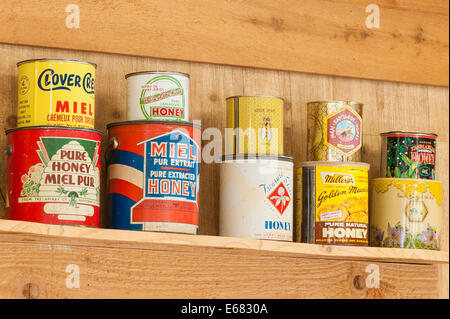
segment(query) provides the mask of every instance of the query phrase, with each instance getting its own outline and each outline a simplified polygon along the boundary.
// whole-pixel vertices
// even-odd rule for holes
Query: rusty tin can
[[[226,98],[227,108],[227,123],[225,135],[225,154],[252,154],[283,155],[283,135],[284,101],[280,97],[266,96],[234,96]]]
[[[354,245],[368,246],[368,210],[369,206],[368,199],[368,178],[369,164],[364,163],[310,162],[303,162],[297,171],[297,194],[296,199],[297,207],[295,219],[296,237],[297,242],[321,244]]]
[[[8,148],[7,169],[7,217],[11,219],[52,224],[63,224],[95,227],[99,227],[100,183],[100,154],[101,132],[92,129],[46,126],[37,126],[28,128],[19,128],[6,131]]]
[[[94,128],[95,120],[95,76],[96,64],[84,61],[64,59],[36,59],[18,62],[18,102],[17,127],[39,126],[43,125]]]
[[[292,241],[293,233],[293,159],[285,156],[263,155],[253,156],[236,155],[232,156],[226,156],[220,166],[220,202],[219,235],[224,236],[239,237],[288,241]]]
[[[396,131],[381,133],[382,140],[381,145],[381,177],[396,178],[413,178],[435,180],[436,146],[437,135],[430,133],[416,133]]]
[[[370,204],[370,246],[439,250],[441,233],[443,229],[442,220],[443,215],[442,208],[442,183],[437,181],[418,179],[384,178],[371,179]]]
[[[307,161],[336,161],[361,162],[362,135],[362,103],[351,101],[319,101],[307,103]]]
[[[199,174],[201,135],[200,126],[187,122],[145,121],[131,121],[127,122],[112,123],[107,125],[110,142],[110,148],[107,153],[108,209],[111,228],[198,234],[199,205]]]
[[[144,71],[132,73],[126,75],[128,91],[127,92],[128,98],[127,121],[144,120],[186,121],[189,121],[189,75],[184,73],[167,71]]]

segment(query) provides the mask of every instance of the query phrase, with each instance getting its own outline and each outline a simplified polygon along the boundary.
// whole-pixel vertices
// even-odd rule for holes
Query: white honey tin
[[[235,155],[233,156],[226,156],[220,167],[220,208],[219,235],[224,236],[289,241],[293,241],[293,159],[289,157],[273,155]]]
[[[189,75],[184,73],[164,71],[145,71],[141,72],[131,73],[124,76],[127,80],[127,121],[142,120],[186,121],[189,121]]]

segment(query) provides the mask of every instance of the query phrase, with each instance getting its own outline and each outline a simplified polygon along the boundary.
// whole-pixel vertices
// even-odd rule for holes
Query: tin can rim
[[[361,162],[349,162],[329,161],[307,161],[305,162],[301,162],[299,165],[301,169],[301,167],[312,166],[336,166],[355,167],[360,167],[370,169],[370,165],[369,163]]]
[[[373,182],[377,180],[388,180],[397,181],[414,182],[418,183],[423,182],[433,182],[441,184],[443,183],[439,180],[433,179],[435,180],[423,179],[404,178],[397,178],[381,177],[377,177],[379,178],[374,178],[370,180]]]
[[[318,103],[329,104],[335,104],[339,103],[340,104],[359,105],[363,106],[365,104],[363,103],[358,101],[350,100],[314,100],[316,101],[311,101],[307,102],[307,105]]]
[[[258,97],[263,98],[273,98],[278,99],[283,101],[283,104],[285,100],[281,97],[273,95],[261,95],[255,94],[257,95],[238,95],[230,96],[225,99],[226,100],[237,98],[243,97],[246,98]]]
[[[185,121],[173,121],[153,120],[135,120],[131,121],[125,121],[115,122],[107,124],[106,128],[108,129],[112,127],[126,125],[137,125],[154,124],[158,124],[177,125],[195,127],[201,129],[201,124]]]
[[[160,70],[158,71],[142,71],[132,72],[125,75],[125,79],[126,79],[131,76],[146,74],[165,74],[180,75],[185,76],[190,79],[190,75],[186,73],[175,71],[170,71]]]
[[[245,159],[265,160],[277,160],[291,162],[293,163],[294,159],[291,157],[283,155],[271,154],[273,155],[259,154],[230,154],[228,155],[223,155],[222,158],[222,162],[230,160],[238,160],[242,159],[247,160]]]
[[[97,68],[97,64],[95,63],[83,60],[72,59],[56,58],[39,58],[37,59],[29,59],[17,62],[17,64],[15,65],[19,66],[23,64],[34,62],[44,61],[67,62],[75,62],[93,65],[96,69]]]
[[[382,136],[393,134],[411,135],[422,136],[433,136],[437,138],[438,136],[437,134],[433,133],[427,133],[413,132],[395,131],[390,131],[381,133],[379,134]]]
[[[51,130],[55,129],[72,130],[81,131],[85,131],[95,133],[99,133],[97,134],[103,135],[103,132],[99,130],[95,129],[80,127],[59,126],[58,126],[38,125],[40,126],[28,126],[16,128],[5,130],[6,135],[12,132],[23,130],[30,130],[47,129],[51,129]]]

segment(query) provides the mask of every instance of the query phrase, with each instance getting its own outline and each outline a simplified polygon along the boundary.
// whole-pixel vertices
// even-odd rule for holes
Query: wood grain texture
[[[131,72],[146,70],[170,70],[191,73],[191,120],[201,120],[203,129],[214,127],[223,130],[225,123],[225,98],[232,95],[247,94],[256,94],[279,95],[285,99],[285,154],[294,157],[295,166],[306,159],[306,102],[313,100],[335,99],[358,100],[364,103],[363,119],[364,123],[363,136],[363,160],[371,165],[370,178],[379,177],[380,147],[379,133],[391,130],[405,130],[438,133],[437,164],[437,178],[443,182],[443,205],[444,213],[441,243],[442,249],[448,252],[448,232],[449,214],[448,189],[449,177],[448,173],[449,147],[449,92],[448,88],[410,84],[365,80],[292,72],[274,71],[177,61],[79,51],[30,47],[2,44],[0,48],[0,120],[3,129],[15,128],[16,122],[17,62],[25,59],[47,57],[84,59],[98,64],[96,78],[96,128],[104,131],[103,145],[106,145],[106,123],[125,120],[126,112],[126,82],[124,75]],[[199,232],[203,235],[218,235],[219,165],[201,163],[200,208]],[[440,286],[440,297],[448,298],[448,266],[439,266]],[[2,169],[0,187],[5,188],[5,168]],[[5,148],[5,136],[0,136],[0,150]],[[105,205],[102,205],[101,220],[105,222]],[[1,203],[0,218],[5,216],[4,208]],[[204,139],[203,146],[210,141]]]
[[[366,7],[370,2],[358,0],[309,0],[303,1],[289,0],[281,2],[266,0],[229,0],[207,1],[186,0],[146,1],[106,1],[84,0],[76,1],[80,9],[80,28],[67,29],[66,24],[66,2],[27,0],[5,0],[0,5],[0,42],[8,43],[134,55],[190,61],[354,77],[362,78],[448,86],[448,35],[448,2],[439,0],[423,1],[418,0],[400,1],[377,1],[380,11],[380,28],[366,28]]]
[[[380,277],[379,288],[367,288],[366,279],[371,272],[366,270],[369,262],[327,260],[278,256],[237,254],[232,251],[226,254],[213,251],[170,250],[110,248],[52,244],[16,243],[0,243],[0,298],[100,298],[181,298],[185,299],[200,298],[277,298],[421,298],[437,298],[438,271],[437,266],[415,264],[375,263],[379,270]],[[68,265],[77,265],[79,272],[79,288],[67,288],[66,283],[71,271],[66,272]]]

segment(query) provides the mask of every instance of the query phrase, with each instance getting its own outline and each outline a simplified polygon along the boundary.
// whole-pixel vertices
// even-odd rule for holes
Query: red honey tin
[[[199,211],[198,205],[200,146],[201,141],[200,126],[187,122],[147,121],[131,121],[108,124],[108,130],[111,149],[107,152],[108,208],[111,228],[197,234]]]
[[[101,132],[93,129],[50,126],[35,126],[30,127],[7,130],[7,184],[6,209],[7,217],[11,219],[52,224],[63,224],[95,227],[99,227],[100,177],[100,154]]]

